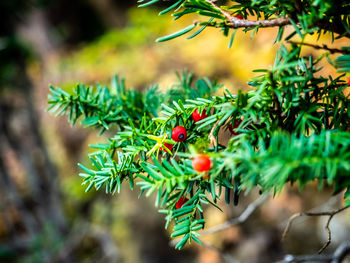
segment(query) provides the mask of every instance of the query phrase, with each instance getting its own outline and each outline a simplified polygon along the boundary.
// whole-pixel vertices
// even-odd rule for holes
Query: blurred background
[[[115,73],[125,77],[128,87],[141,90],[152,84],[160,84],[161,89],[167,89],[176,79],[174,72],[187,69],[199,76],[216,78],[232,92],[247,88],[246,82],[253,76],[251,70],[259,68],[265,68],[272,64],[277,46],[272,44],[278,32],[272,28],[264,30],[251,40],[250,33],[237,32],[232,49],[228,49],[229,39],[222,37],[218,30],[208,29],[193,40],[178,39],[163,43],[155,43],[155,39],[184,27],[193,21],[193,16],[174,23],[169,16],[157,16],[159,10],[152,8],[137,8],[137,1],[97,0],[0,0],[0,248],[0,262],[181,262],[226,262],[217,251],[203,246],[191,245],[178,252],[169,245],[169,230],[164,230],[164,217],[156,212],[153,198],[138,198],[139,190],[130,191],[126,186],[121,194],[112,196],[92,191],[86,194],[79,175],[78,162],[87,163],[88,144],[105,141],[110,134],[98,137],[97,131],[68,126],[65,116],[57,118],[46,112],[49,83],[70,90],[78,83],[108,83],[111,76]],[[285,241],[281,242],[281,234],[289,217],[294,213],[317,207],[324,210],[339,207],[341,203],[341,196],[331,198],[331,188],[320,192],[312,184],[302,194],[295,188],[288,188],[282,194],[267,202],[243,224],[202,238],[242,262],[270,262],[280,259],[287,253],[315,253],[328,238],[324,229],[325,218],[302,218],[296,221]],[[207,228],[238,216],[259,194],[253,193],[242,197],[238,207],[222,205],[224,213],[209,206],[206,212]],[[350,236],[350,218],[344,213],[335,217],[332,222],[333,240],[329,252]],[[332,68],[325,66],[322,72],[337,75]],[[330,45],[330,39],[324,39],[325,43]],[[310,54],[311,50],[305,48],[305,53]]]

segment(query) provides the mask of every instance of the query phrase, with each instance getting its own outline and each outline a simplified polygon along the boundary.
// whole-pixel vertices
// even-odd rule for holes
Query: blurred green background
[[[0,262],[214,262],[224,261],[216,251],[195,245],[176,252],[169,244],[169,233],[164,228],[164,218],[156,212],[153,198],[138,197],[139,190],[130,191],[126,186],[120,195],[109,196],[100,191],[85,193],[76,163],[87,161],[89,151],[88,144],[104,141],[112,132],[99,138],[96,131],[83,129],[78,125],[71,127],[67,124],[65,117],[56,118],[46,112],[49,83],[70,90],[77,83],[107,83],[113,74],[124,76],[128,87],[141,90],[152,84],[159,84],[161,89],[166,89],[176,80],[175,71],[189,70],[200,76],[216,78],[232,92],[247,88],[245,83],[253,76],[252,70],[267,67],[272,64],[277,46],[272,44],[278,31],[268,28],[254,38],[238,31],[232,48],[228,49],[228,39],[223,37],[218,30],[208,29],[194,39],[188,41],[183,37],[169,42],[155,43],[156,38],[173,32],[188,25],[195,17],[173,22],[169,16],[157,16],[159,10],[152,8],[137,8],[137,1],[97,0],[29,0],[1,0],[0,6],[0,123]],[[269,201],[244,224],[205,238],[204,239],[244,262],[270,262],[282,258],[285,253],[314,253],[326,238],[323,228],[323,219],[305,219],[295,226],[286,241],[280,242],[281,233],[289,216],[293,213],[320,205],[329,199],[332,189],[319,193],[312,184],[302,195],[296,188],[288,188],[279,197]],[[243,197],[239,207],[222,205],[224,213],[209,207],[206,212],[209,226],[215,225],[240,214],[243,210],[258,194]],[[337,216],[333,225],[335,246],[350,235],[349,218]],[[330,207],[338,205],[341,199],[336,197],[327,203]],[[336,74],[332,68],[327,67],[322,72]]]

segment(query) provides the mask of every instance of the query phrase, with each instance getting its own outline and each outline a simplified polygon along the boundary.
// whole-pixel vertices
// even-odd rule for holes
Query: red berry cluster
[[[235,16],[237,18],[241,20],[243,19],[243,16],[239,14]]]
[[[187,138],[187,131],[185,127],[181,126],[177,126],[172,129],[172,133],[171,138],[176,142],[184,142]],[[195,122],[197,122],[208,117],[204,109],[202,113],[199,113],[198,109],[194,109],[196,110],[192,113],[192,117]],[[171,151],[173,147],[173,145],[168,143],[164,143],[164,147]],[[163,147],[159,148],[164,151],[166,151]]]

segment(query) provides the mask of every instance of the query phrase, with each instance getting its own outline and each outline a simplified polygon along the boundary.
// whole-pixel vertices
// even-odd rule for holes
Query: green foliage
[[[324,131],[318,135],[314,134],[308,137],[304,136],[298,137],[287,133],[279,132],[272,134],[268,144],[262,140],[259,141],[259,150],[252,148],[249,141],[242,141],[240,146],[235,152],[225,151],[218,155],[220,161],[224,160],[219,169],[232,173],[234,178],[240,177],[243,189],[251,189],[257,185],[260,185],[264,191],[272,191],[275,193],[281,191],[288,182],[292,183],[297,183],[301,189],[309,182],[314,181],[318,181],[320,189],[324,184],[335,185],[334,193],[336,194],[350,186],[349,176],[350,172],[350,133],[346,132],[328,131]]]
[[[321,189],[326,185],[333,185],[335,194],[344,191],[345,204],[350,205],[350,127],[349,97],[346,93],[347,84],[344,80],[345,73],[336,77],[320,75],[320,62],[328,55],[328,51],[318,58],[302,56],[302,45],[281,46],[277,53],[274,65],[267,69],[254,70],[258,75],[248,83],[252,89],[248,92],[235,94],[223,90],[220,97],[215,94],[222,86],[205,78],[194,79],[193,75],[186,72],[178,76],[178,81],[166,93],[161,93],[156,86],[151,86],[144,92],[126,89],[124,80],[114,76],[110,87],[99,85],[87,88],[83,85],[78,85],[71,94],[59,88],[52,87],[49,97],[50,111],[65,114],[73,125],[80,117],[83,125],[99,128],[101,133],[108,129],[116,133],[107,143],[92,146],[96,151],[90,154],[91,164],[87,166],[79,164],[83,171],[80,175],[89,190],[93,187],[113,194],[121,190],[123,182],[127,181],[132,190],[136,184],[147,197],[153,194],[156,196],[155,204],[166,217],[166,227],[174,223],[172,237],[183,237],[176,247],[180,249],[188,242],[194,241],[200,243],[198,230],[204,229],[205,221],[203,215],[204,205],[212,205],[220,209],[216,204],[223,194],[227,204],[233,199],[236,205],[238,194],[243,191],[247,193],[256,187],[266,192],[278,193],[288,184],[297,184],[302,190],[307,183],[316,181]],[[226,35],[234,26],[228,19],[227,15],[241,14],[247,18],[248,14],[255,14],[257,19],[269,19],[276,16],[289,18],[294,31],[287,39],[298,33],[303,40],[306,35],[316,32],[320,35],[324,32],[337,33],[339,37],[346,37],[349,22],[348,15],[337,16],[333,1],[322,1],[304,2],[301,6],[292,1],[237,1],[237,5],[217,7],[207,0],[180,0],[173,3],[160,14],[174,10],[175,20],[191,12],[210,17],[209,22],[195,24],[170,36],[157,40],[163,42],[191,31],[196,25],[221,27]],[[199,173],[192,168],[191,159],[198,153],[204,153],[210,156],[213,164],[209,172]],[[171,139],[172,128],[179,125],[186,128],[188,136],[185,142],[177,143]],[[334,64],[341,72],[349,72],[349,55],[343,54],[337,58]],[[218,132],[235,128],[228,145],[223,144]],[[191,115],[196,109],[210,116],[195,123]],[[349,11],[349,4],[344,1],[339,1],[335,5]],[[176,208],[177,201],[184,197],[190,199],[180,208]],[[142,1],[141,6],[148,6],[161,0]],[[283,29],[281,25],[276,41],[282,41]],[[331,23],[332,29],[321,27],[325,21]],[[165,143],[174,145],[171,151],[166,150]],[[244,29],[256,31],[260,26]],[[339,30],[339,18],[343,24]]]
[[[84,116],[84,120],[81,123],[87,127],[95,126],[101,126],[101,133],[105,130],[109,129],[109,124],[113,123],[117,123],[118,126],[125,125],[128,121],[128,119],[136,120],[140,120],[144,114],[148,114],[147,107],[143,102],[141,93],[133,90],[127,92],[125,89],[124,79],[119,80],[118,77],[113,78],[110,91],[106,86],[97,85],[97,89],[94,90],[90,87],[87,88],[83,85],[78,85],[72,96],[63,90],[58,88],[50,87],[51,93],[49,97],[52,106],[48,109],[54,112],[60,109],[57,113],[57,115],[68,114],[69,121],[74,125],[79,117]]]

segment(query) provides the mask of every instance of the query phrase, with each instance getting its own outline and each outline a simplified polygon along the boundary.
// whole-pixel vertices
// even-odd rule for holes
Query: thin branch
[[[221,224],[212,227],[207,229],[200,232],[201,235],[209,235],[217,232],[222,231],[235,225],[241,224],[242,223],[246,221],[251,215],[254,211],[255,211],[268,199],[269,195],[265,195],[263,196],[262,196],[257,199],[247,207],[239,217],[231,219]]]
[[[229,22],[229,26],[234,29],[236,28],[240,28],[244,27],[245,28],[250,27],[254,27],[258,26],[263,27],[276,27],[276,26],[280,27],[282,26],[291,24],[290,19],[287,17],[283,17],[274,19],[266,20],[252,21],[250,20],[240,19],[230,14],[222,9],[214,3],[216,1],[206,0],[206,2],[210,3],[214,8],[221,12],[221,13]]]
[[[336,210],[323,212],[309,212],[297,213],[291,216],[288,221],[287,225],[282,235],[282,240],[285,239],[285,238],[289,231],[294,220],[299,217],[304,216],[311,216],[309,217],[316,216],[327,216],[329,217],[326,223],[325,228],[328,234],[328,239],[327,241],[321,248],[318,252],[319,254],[323,252],[329,245],[331,242],[331,232],[329,226],[330,223],[333,217],[337,214],[349,208],[350,208],[350,205],[343,207]]]
[[[307,43],[300,42],[288,40],[290,41],[286,41],[291,44],[307,46],[311,47],[315,49],[322,50],[326,50],[333,54],[336,53],[346,54],[350,54],[350,50],[341,49],[333,48],[329,48],[327,45],[323,44],[324,45],[319,45]]]

